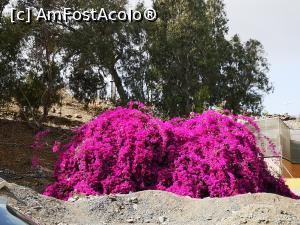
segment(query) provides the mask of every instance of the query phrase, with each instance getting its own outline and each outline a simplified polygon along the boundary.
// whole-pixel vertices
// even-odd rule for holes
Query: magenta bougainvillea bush
[[[68,144],[62,145],[57,141],[54,145],[52,150],[59,153],[59,158],[55,167],[55,183],[48,186],[43,194],[66,200],[75,194],[97,195],[134,192],[145,190],[162,190],[185,196],[190,196],[195,198],[231,196],[246,193],[268,192],[290,197],[297,198],[288,188],[282,179],[274,177],[268,170],[262,154],[262,150],[257,145],[256,137],[249,127],[238,120],[245,120],[258,130],[256,125],[250,118],[221,114],[214,111],[208,111],[202,114],[193,114],[187,119],[173,119],[169,121],[163,121],[151,115],[133,107],[125,108],[120,107],[105,112],[92,121],[82,126],[74,131],[74,136]]]

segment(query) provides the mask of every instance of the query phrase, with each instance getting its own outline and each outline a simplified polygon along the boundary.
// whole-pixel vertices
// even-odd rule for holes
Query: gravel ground
[[[117,225],[126,224],[170,224],[174,225],[189,224],[194,225],[209,224],[213,225],[226,224],[230,225],[237,224],[296,224],[300,225],[300,201],[294,200],[271,194],[248,194],[229,198],[219,199],[194,199],[187,197],[179,197],[173,194],[159,191],[147,191],[123,195],[92,197],[76,197],[66,202],[61,201],[51,198],[45,197],[27,188],[12,184],[8,184],[8,188],[0,190],[0,196],[8,196],[9,204],[37,223],[43,225],[96,225],[113,224]]]

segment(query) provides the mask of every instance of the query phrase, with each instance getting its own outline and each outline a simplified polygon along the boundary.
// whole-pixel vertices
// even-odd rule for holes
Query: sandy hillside
[[[87,122],[103,111],[113,106],[108,102],[96,102],[90,105],[89,109],[85,109],[83,104],[81,104],[69,95],[64,94],[62,104],[53,106],[50,111],[47,120],[42,123],[42,128],[36,128],[32,122],[22,121],[18,114],[19,109],[18,109],[17,105],[12,104],[4,108],[0,108],[0,177],[8,181],[31,188],[40,193],[42,192],[49,183],[53,182],[53,169],[57,156],[51,149],[51,144],[55,140],[68,140],[73,129]],[[48,138],[49,145],[41,151],[36,152],[31,147],[34,141],[34,137],[38,130],[38,129],[51,131]],[[40,162],[40,166],[37,170],[32,168],[32,159],[34,155],[38,155]]]

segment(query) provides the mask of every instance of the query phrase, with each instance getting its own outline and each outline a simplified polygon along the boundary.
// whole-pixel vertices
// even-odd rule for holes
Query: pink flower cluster
[[[47,144],[46,137],[49,135],[50,131],[48,128],[47,130],[41,131],[40,131],[34,136],[34,140],[32,146],[31,144],[31,148],[38,151],[44,149]]]
[[[40,165],[40,159],[38,155],[37,156],[38,151],[40,151],[44,149],[48,144],[46,140],[46,138],[50,133],[50,129],[42,131],[37,132],[37,133],[34,137],[33,143],[31,146],[31,147],[34,151],[34,154],[32,158],[32,168],[34,169],[38,169]]]
[[[248,126],[237,121],[242,119],[255,126],[254,122],[248,118],[239,118],[220,114],[214,111],[209,111],[202,114],[194,114],[188,119],[175,118],[169,121],[163,121],[137,109],[119,107],[119,108],[105,112],[92,121],[77,129],[71,141],[65,145],[55,144],[54,150],[59,152],[59,158],[55,167],[55,176],[56,182],[48,186],[44,194],[66,200],[75,194],[97,195],[134,192],[145,190],[161,190],[195,198],[231,196],[246,193],[268,192],[290,197],[297,198],[289,189],[281,178],[275,178],[268,170],[261,151],[257,145],[256,137]]]

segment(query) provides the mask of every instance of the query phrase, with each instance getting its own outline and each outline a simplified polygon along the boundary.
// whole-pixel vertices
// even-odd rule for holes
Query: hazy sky
[[[225,0],[227,16],[229,20],[230,35],[239,34],[244,41],[250,38],[259,40],[264,46],[268,60],[270,64],[270,68],[269,77],[275,88],[274,93],[265,97],[264,105],[267,112],[274,113],[283,113],[287,112],[296,116],[300,114],[300,24],[300,0]],[[131,0],[132,4],[137,0]],[[149,3],[151,1],[145,0]]]
[[[300,115],[300,28],[300,0],[225,0],[227,14],[229,21],[230,34],[238,33],[243,40],[253,38],[261,41],[265,48],[270,65],[270,71],[269,75],[270,79],[274,85],[275,89],[274,93],[265,97],[264,105],[267,111],[273,113],[282,113],[287,112],[296,115]]]

